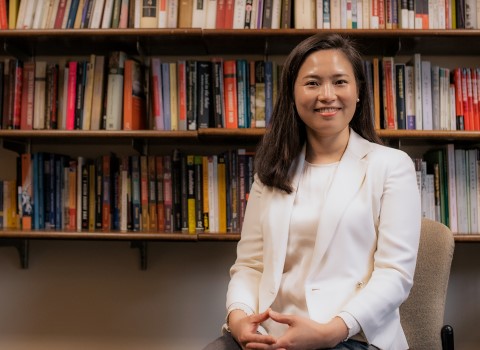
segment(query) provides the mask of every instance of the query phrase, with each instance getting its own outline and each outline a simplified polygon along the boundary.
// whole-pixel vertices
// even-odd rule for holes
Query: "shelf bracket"
[[[12,247],[16,248],[19,254],[21,268],[23,269],[27,269],[29,264],[29,242],[27,239],[11,238],[6,238],[4,239],[0,239],[0,247]]]
[[[16,47],[11,45],[7,42],[5,41],[3,44],[3,50],[6,54],[22,61],[25,62],[29,61],[31,56],[30,56]]]
[[[147,270],[147,263],[148,259],[147,252],[147,242],[145,241],[138,240],[134,241],[131,241],[131,243],[130,247],[133,248],[137,248],[139,249],[140,259],[140,264],[141,270]]]
[[[136,139],[132,139],[131,144],[133,149],[140,154],[144,154],[144,141],[142,140]]]
[[[30,153],[31,145],[30,140],[27,141],[27,142],[19,140],[3,140],[2,143],[2,147],[7,150],[12,151],[18,154]]]

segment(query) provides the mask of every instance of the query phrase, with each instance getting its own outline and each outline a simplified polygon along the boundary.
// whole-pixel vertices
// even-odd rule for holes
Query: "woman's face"
[[[312,133],[318,136],[331,136],[348,130],[348,126],[355,112],[358,95],[357,85],[352,65],[343,52],[334,49],[316,51],[310,54],[301,66],[296,79],[294,89],[294,98],[297,111],[300,117],[307,127],[307,133]]]

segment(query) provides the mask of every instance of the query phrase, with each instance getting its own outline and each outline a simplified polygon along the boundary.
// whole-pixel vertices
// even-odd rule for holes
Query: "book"
[[[198,91],[197,86],[197,60],[186,60],[186,76],[187,80],[186,87],[186,102],[187,130],[197,130],[198,121],[197,118],[197,95]]]
[[[124,89],[123,98],[123,130],[139,130],[145,128],[146,98],[144,90],[144,84],[143,79],[144,75],[143,68],[138,61],[131,59],[125,59],[124,83],[123,88]]]
[[[70,61],[68,64],[68,81],[67,92],[66,115],[66,130],[75,130],[75,111],[76,101],[77,77],[78,61]]]
[[[158,1],[156,0],[154,1],[142,1],[141,9],[140,22],[140,28],[158,28],[158,11],[159,13],[158,5]]]
[[[397,127],[399,129],[407,129],[406,107],[405,84],[405,69],[406,65],[402,63],[395,63],[395,87],[396,105]]]
[[[172,178],[172,157],[169,155],[163,155],[163,170],[164,168],[163,177],[163,194],[165,213],[165,232],[172,232],[174,226],[173,222],[174,218],[173,209],[173,187]]]
[[[183,176],[186,178],[187,200],[187,228],[189,234],[195,234],[197,226],[197,217],[196,198],[196,194],[195,167],[195,157],[192,153],[186,156],[186,172]]]
[[[212,61],[197,61],[197,116],[198,128],[210,128],[213,124],[212,87]]]
[[[148,194],[148,211],[149,221],[148,230],[154,232],[158,230],[158,222],[157,193],[157,177],[156,173],[157,169],[156,161],[156,157],[150,154],[147,159]]]
[[[108,71],[107,94],[106,123],[106,130],[121,130],[122,126],[123,104],[123,94],[124,72],[124,67],[126,58],[126,54],[121,51],[114,51],[109,55]]]
[[[47,61],[36,61],[35,64],[34,92],[34,98],[33,127],[35,129],[45,129],[45,109],[46,87],[46,75]]]
[[[261,60],[257,60],[255,63],[255,128],[266,128],[265,109],[265,61]]]
[[[192,28],[193,10],[194,1],[190,0],[179,0],[178,7],[178,27],[181,28]]]
[[[96,55],[95,60],[93,76],[93,87],[92,98],[91,115],[90,130],[99,130],[101,125],[102,115],[103,109],[102,107],[104,103],[103,99],[105,88],[105,56],[101,55]]]
[[[225,60],[223,63],[224,98],[225,120],[225,128],[238,128],[237,86],[236,60]]]
[[[169,78],[169,84],[170,94],[170,130],[178,130],[178,112],[177,79],[177,71],[176,62],[171,62],[168,64],[170,80]]]
[[[32,157],[30,153],[21,154],[21,221],[22,229],[27,230],[32,229],[33,213],[34,209],[33,207],[34,203],[33,192],[34,194],[33,183],[33,170]]]
[[[158,231],[162,232],[165,231],[165,225],[166,219],[164,193],[164,157],[160,155],[155,156],[156,172],[156,186],[157,192],[156,196],[157,202],[157,225]]]
[[[35,62],[25,62],[23,72],[22,94],[21,117],[21,123],[20,128],[23,130],[29,130],[33,129],[34,104],[35,88]]]
[[[203,212],[204,214],[203,205],[203,183],[204,185],[203,178],[203,156],[199,155],[194,155],[194,192],[195,208],[195,229],[196,233],[204,231],[204,227]]]
[[[186,60],[179,60],[177,63],[177,94],[178,102],[177,100],[178,110],[178,130],[187,130],[187,105],[186,101],[187,97],[187,83]]]
[[[154,130],[165,130],[164,118],[163,97],[161,66],[161,62],[159,57],[152,57],[150,63],[151,86],[152,96],[152,101],[154,124]]]
[[[94,91],[95,75],[95,71],[96,55],[92,54],[89,59],[86,63],[85,68],[86,68],[85,77],[85,89],[84,94],[83,107],[82,130],[91,130],[92,118],[93,101]]]

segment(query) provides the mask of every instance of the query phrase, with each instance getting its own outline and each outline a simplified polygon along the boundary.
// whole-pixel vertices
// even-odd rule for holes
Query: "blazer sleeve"
[[[419,242],[421,221],[421,213],[420,198],[414,165],[410,157],[404,152],[397,150],[392,150],[395,154],[389,152],[383,157],[379,157],[375,176],[377,181],[381,184],[380,214],[378,219],[377,246],[374,256],[374,265],[371,277],[364,287],[349,302],[343,309],[353,315],[360,324],[365,335],[369,341],[379,335],[383,326],[394,318],[398,318],[399,307],[407,297],[412,287]]]
[[[265,188],[256,175],[254,182],[251,188],[247,204],[241,234],[241,238],[237,246],[237,258],[230,270],[230,281],[228,286],[226,302],[227,309],[234,303],[242,303],[248,306],[258,314],[259,286],[260,281],[263,271],[263,240],[261,226],[262,208],[262,194]]]

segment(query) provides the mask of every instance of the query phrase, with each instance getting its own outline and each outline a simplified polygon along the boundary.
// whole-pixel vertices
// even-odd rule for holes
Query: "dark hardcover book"
[[[3,103],[2,108],[2,129],[9,129],[9,111],[10,97],[9,99],[10,93],[10,78],[9,59],[7,59],[4,64],[3,72],[3,88],[2,99]]]
[[[81,187],[80,191],[81,199],[81,226],[82,230],[88,230],[89,226],[89,170],[88,161],[82,165],[82,169],[78,169],[81,171]]]
[[[157,201],[157,230],[161,232],[165,231],[165,216],[164,193],[164,157],[160,155],[155,157],[156,171],[156,187],[157,193],[156,197]]]
[[[45,125],[47,129],[57,129],[58,125],[58,90],[59,68],[58,64],[47,64],[46,88],[46,102],[45,117],[46,115]]]
[[[5,64],[4,61],[0,61],[0,114],[1,112],[3,117],[4,92],[5,76],[4,72],[5,68]],[[0,129],[3,128],[3,121],[1,116],[0,119]]]
[[[55,184],[55,154],[51,153],[46,153],[44,159],[44,190],[46,198],[45,199],[45,229],[55,229],[55,197],[56,193]]]
[[[455,3],[456,26],[456,29],[465,29],[466,27],[465,7],[465,0],[456,0]]]
[[[102,229],[103,207],[103,183],[102,179],[103,169],[103,160],[101,156],[95,160],[96,172],[96,182],[95,187],[96,185],[95,191],[96,195],[95,212],[95,229]]]
[[[229,169],[228,173],[229,175],[228,182],[227,182],[230,194],[230,203],[229,207],[230,217],[230,226],[229,228],[231,232],[239,232],[239,218],[238,214],[239,208],[239,204],[238,171],[238,155],[236,151],[230,151],[228,157],[229,162],[228,163]]]
[[[265,126],[269,126],[271,117],[273,110],[273,102],[274,104],[273,97],[274,72],[275,66],[273,61],[265,61],[265,91]]]
[[[438,166],[439,194],[440,204],[440,218],[442,223],[449,226],[449,216],[448,212],[449,208],[448,201],[448,172],[444,149],[433,149],[428,151],[423,155],[423,159],[427,162],[427,173],[434,174],[436,165]]]
[[[218,128],[224,128],[224,110],[223,87],[223,60],[216,58],[212,60],[212,88],[213,110],[213,127]]]
[[[164,155],[163,158],[164,162],[163,183],[164,194],[163,196],[164,200],[165,214],[165,231],[169,232],[173,231],[173,200],[172,177],[172,157],[169,155]]]
[[[148,197],[149,219],[149,230],[154,231],[158,230],[158,215],[157,204],[157,187],[156,164],[156,157],[152,155],[148,155]]]
[[[67,18],[66,27],[67,29],[71,29],[75,27],[74,26],[76,16],[79,6],[79,4],[80,0],[72,0],[71,3]]]
[[[186,92],[187,122],[187,130],[197,130],[197,90],[197,61],[193,60],[186,60],[186,71],[187,85]]]
[[[395,63],[395,90],[396,104],[397,126],[398,129],[406,129],[406,107],[405,102],[406,104],[405,95],[405,64],[399,63]]]
[[[187,209],[187,230],[189,234],[195,234],[196,232],[197,221],[196,202],[196,195],[195,168],[195,156],[190,154],[185,157],[186,159],[185,164],[186,164],[184,176],[186,184],[186,195],[187,203],[186,201]]]
[[[273,6],[273,0],[264,0],[263,9],[263,19],[262,28],[271,29],[272,27],[272,22],[273,12],[272,13]]]
[[[133,231],[141,231],[141,199],[140,190],[141,192],[140,185],[140,155],[132,155],[130,159],[131,165],[130,163],[132,182],[132,223]]]
[[[182,184],[181,161],[182,155],[178,150],[174,150],[172,158],[172,174],[171,178],[172,182],[172,212],[173,218],[172,227],[174,231],[182,231],[182,197],[181,182]]]
[[[195,195],[194,193],[195,207],[195,222],[196,226],[195,228],[196,232],[204,232],[203,219],[203,161],[202,156],[198,155],[194,155],[194,184],[195,190],[194,188]]]
[[[292,4],[293,0],[283,0],[282,4],[281,17],[281,23],[280,28],[286,29],[291,28],[292,28]],[[325,7],[325,0],[324,2],[323,1]],[[324,12],[324,17],[325,15],[325,10]],[[328,0],[327,3],[329,4]]]
[[[120,179],[119,158],[115,156],[112,156],[111,163],[111,177],[112,175],[111,187],[112,195],[111,193],[112,213],[112,230],[120,230],[120,212],[121,208],[120,197]]]
[[[182,232],[189,232],[189,207],[188,202],[190,194],[189,187],[189,181],[193,179],[193,172],[192,175],[192,179],[189,178],[189,167],[187,163],[188,156],[183,154],[179,154],[180,160],[180,190],[181,212],[181,228]],[[195,194],[191,190],[191,195]]]
[[[65,169],[68,165],[69,161],[69,157],[62,155],[57,155],[55,158],[55,229],[59,230],[66,228],[64,216],[65,198]]]
[[[42,152],[37,152],[32,155],[33,163],[33,172],[34,206],[33,229],[45,229],[45,190],[44,192],[45,176],[44,164],[45,154]]]
[[[83,120],[83,116],[84,108],[83,110],[84,102],[84,98],[86,75],[86,69],[87,61],[83,60],[78,62],[77,70],[76,89],[75,117],[75,129],[82,129]]]
[[[213,124],[212,92],[212,62],[208,61],[197,61],[197,114],[198,128],[210,128]]]

